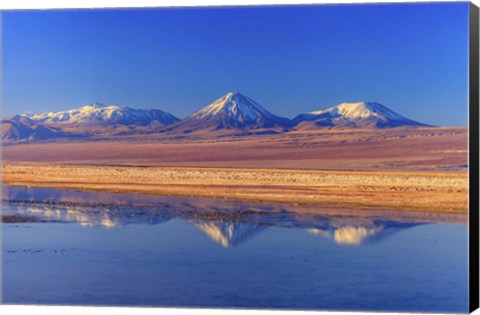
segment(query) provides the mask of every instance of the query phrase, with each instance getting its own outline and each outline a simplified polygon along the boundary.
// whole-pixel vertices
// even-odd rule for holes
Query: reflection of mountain
[[[254,237],[259,233],[271,226],[286,228],[304,229],[313,235],[319,235],[332,240],[338,244],[359,245],[380,241],[395,233],[423,223],[399,222],[373,219],[331,216],[297,216],[290,214],[260,213],[234,214],[235,209],[221,209],[207,211],[199,208],[197,212],[191,211],[192,205],[188,205],[190,211],[186,212],[173,208],[161,209],[149,209],[129,207],[108,207],[57,206],[42,204],[18,203],[5,203],[2,211],[4,215],[13,214],[48,222],[67,222],[89,227],[101,226],[107,228],[114,228],[134,224],[153,225],[166,222],[173,218],[177,218],[188,221],[207,235],[214,241],[226,248],[236,246]]]
[[[155,212],[149,211],[148,213],[142,209],[120,209],[96,208],[72,206],[53,206],[23,203],[16,203],[15,205],[11,204],[4,204],[2,208],[2,212],[7,215],[11,213],[27,217],[32,217],[40,221],[51,222],[61,222],[76,223],[82,226],[90,227],[101,226],[108,228],[118,227],[131,224],[146,224],[150,225],[159,224],[167,221],[171,218],[163,212]]]
[[[380,241],[395,233],[405,229],[419,225],[419,223],[407,223],[383,221],[372,221],[372,223],[367,226],[356,225],[333,225],[323,228],[310,228],[306,229],[309,233],[322,236],[329,239],[333,239],[337,244],[358,245]]]
[[[217,222],[199,221],[195,221],[191,220],[190,222],[195,226],[205,233],[213,240],[221,244],[224,248],[230,247],[234,247],[243,242],[251,238],[257,234],[265,229],[265,227],[261,226],[243,223],[227,222]]]
[[[174,219],[178,219],[190,222],[216,242],[225,247],[234,247],[250,239],[269,227],[296,229],[306,230],[313,234],[322,236],[341,244],[357,245],[382,241],[390,235],[417,225],[434,222],[452,222],[463,223],[461,217],[450,214],[415,213],[382,211],[378,212],[364,210],[360,211],[315,208],[281,204],[252,203],[230,200],[221,200],[217,199],[101,193],[45,188],[2,186],[2,215],[15,215],[42,222],[69,222],[87,226],[100,226],[110,228],[133,224],[151,225],[158,224]]]

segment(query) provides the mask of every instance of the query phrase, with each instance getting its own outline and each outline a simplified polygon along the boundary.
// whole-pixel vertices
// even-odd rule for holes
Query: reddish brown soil
[[[293,169],[331,169],[415,171],[445,171],[466,172],[468,157],[468,135],[467,128],[446,128],[399,129],[377,130],[330,130],[299,132],[277,135],[229,137],[210,139],[206,136],[195,139],[174,139],[151,135],[119,141],[75,142],[62,142],[14,145],[3,147],[3,160],[10,162],[35,162],[110,165],[146,165],[171,166],[228,167],[282,168]]]

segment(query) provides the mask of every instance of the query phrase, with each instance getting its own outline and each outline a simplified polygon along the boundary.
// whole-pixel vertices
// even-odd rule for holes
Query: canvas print
[[[469,28],[471,5],[467,2],[441,3],[218,7],[2,11],[2,67],[3,101],[1,126],[2,144],[2,304],[84,305],[427,312],[456,313],[469,311],[469,210],[469,185]]]

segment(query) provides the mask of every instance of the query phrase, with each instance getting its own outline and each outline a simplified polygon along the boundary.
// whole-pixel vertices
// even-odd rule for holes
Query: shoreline
[[[172,167],[158,166],[114,166],[14,163],[3,163],[2,183],[11,186],[27,186],[76,189],[80,190],[191,197],[203,197],[240,200],[252,202],[264,202],[304,205],[327,205],[349,207],[359,210],[393,210],[450,213],[467,213],[468,205],[468,174],[464,173],[419,172],[351,171],[267,169]]]

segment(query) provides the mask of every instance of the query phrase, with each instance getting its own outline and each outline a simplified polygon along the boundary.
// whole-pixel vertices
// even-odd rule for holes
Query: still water
[[[189,198],[84,192],[69,190],[22,187],[3,187],[2,215],[11,219],[3,224],[3,304],[62,304],[256,308],[415,311],[431,312],[468,312],[468,283],[467,228],[465,216],[381,211],[377,212],[252,203],[203,198]]]

